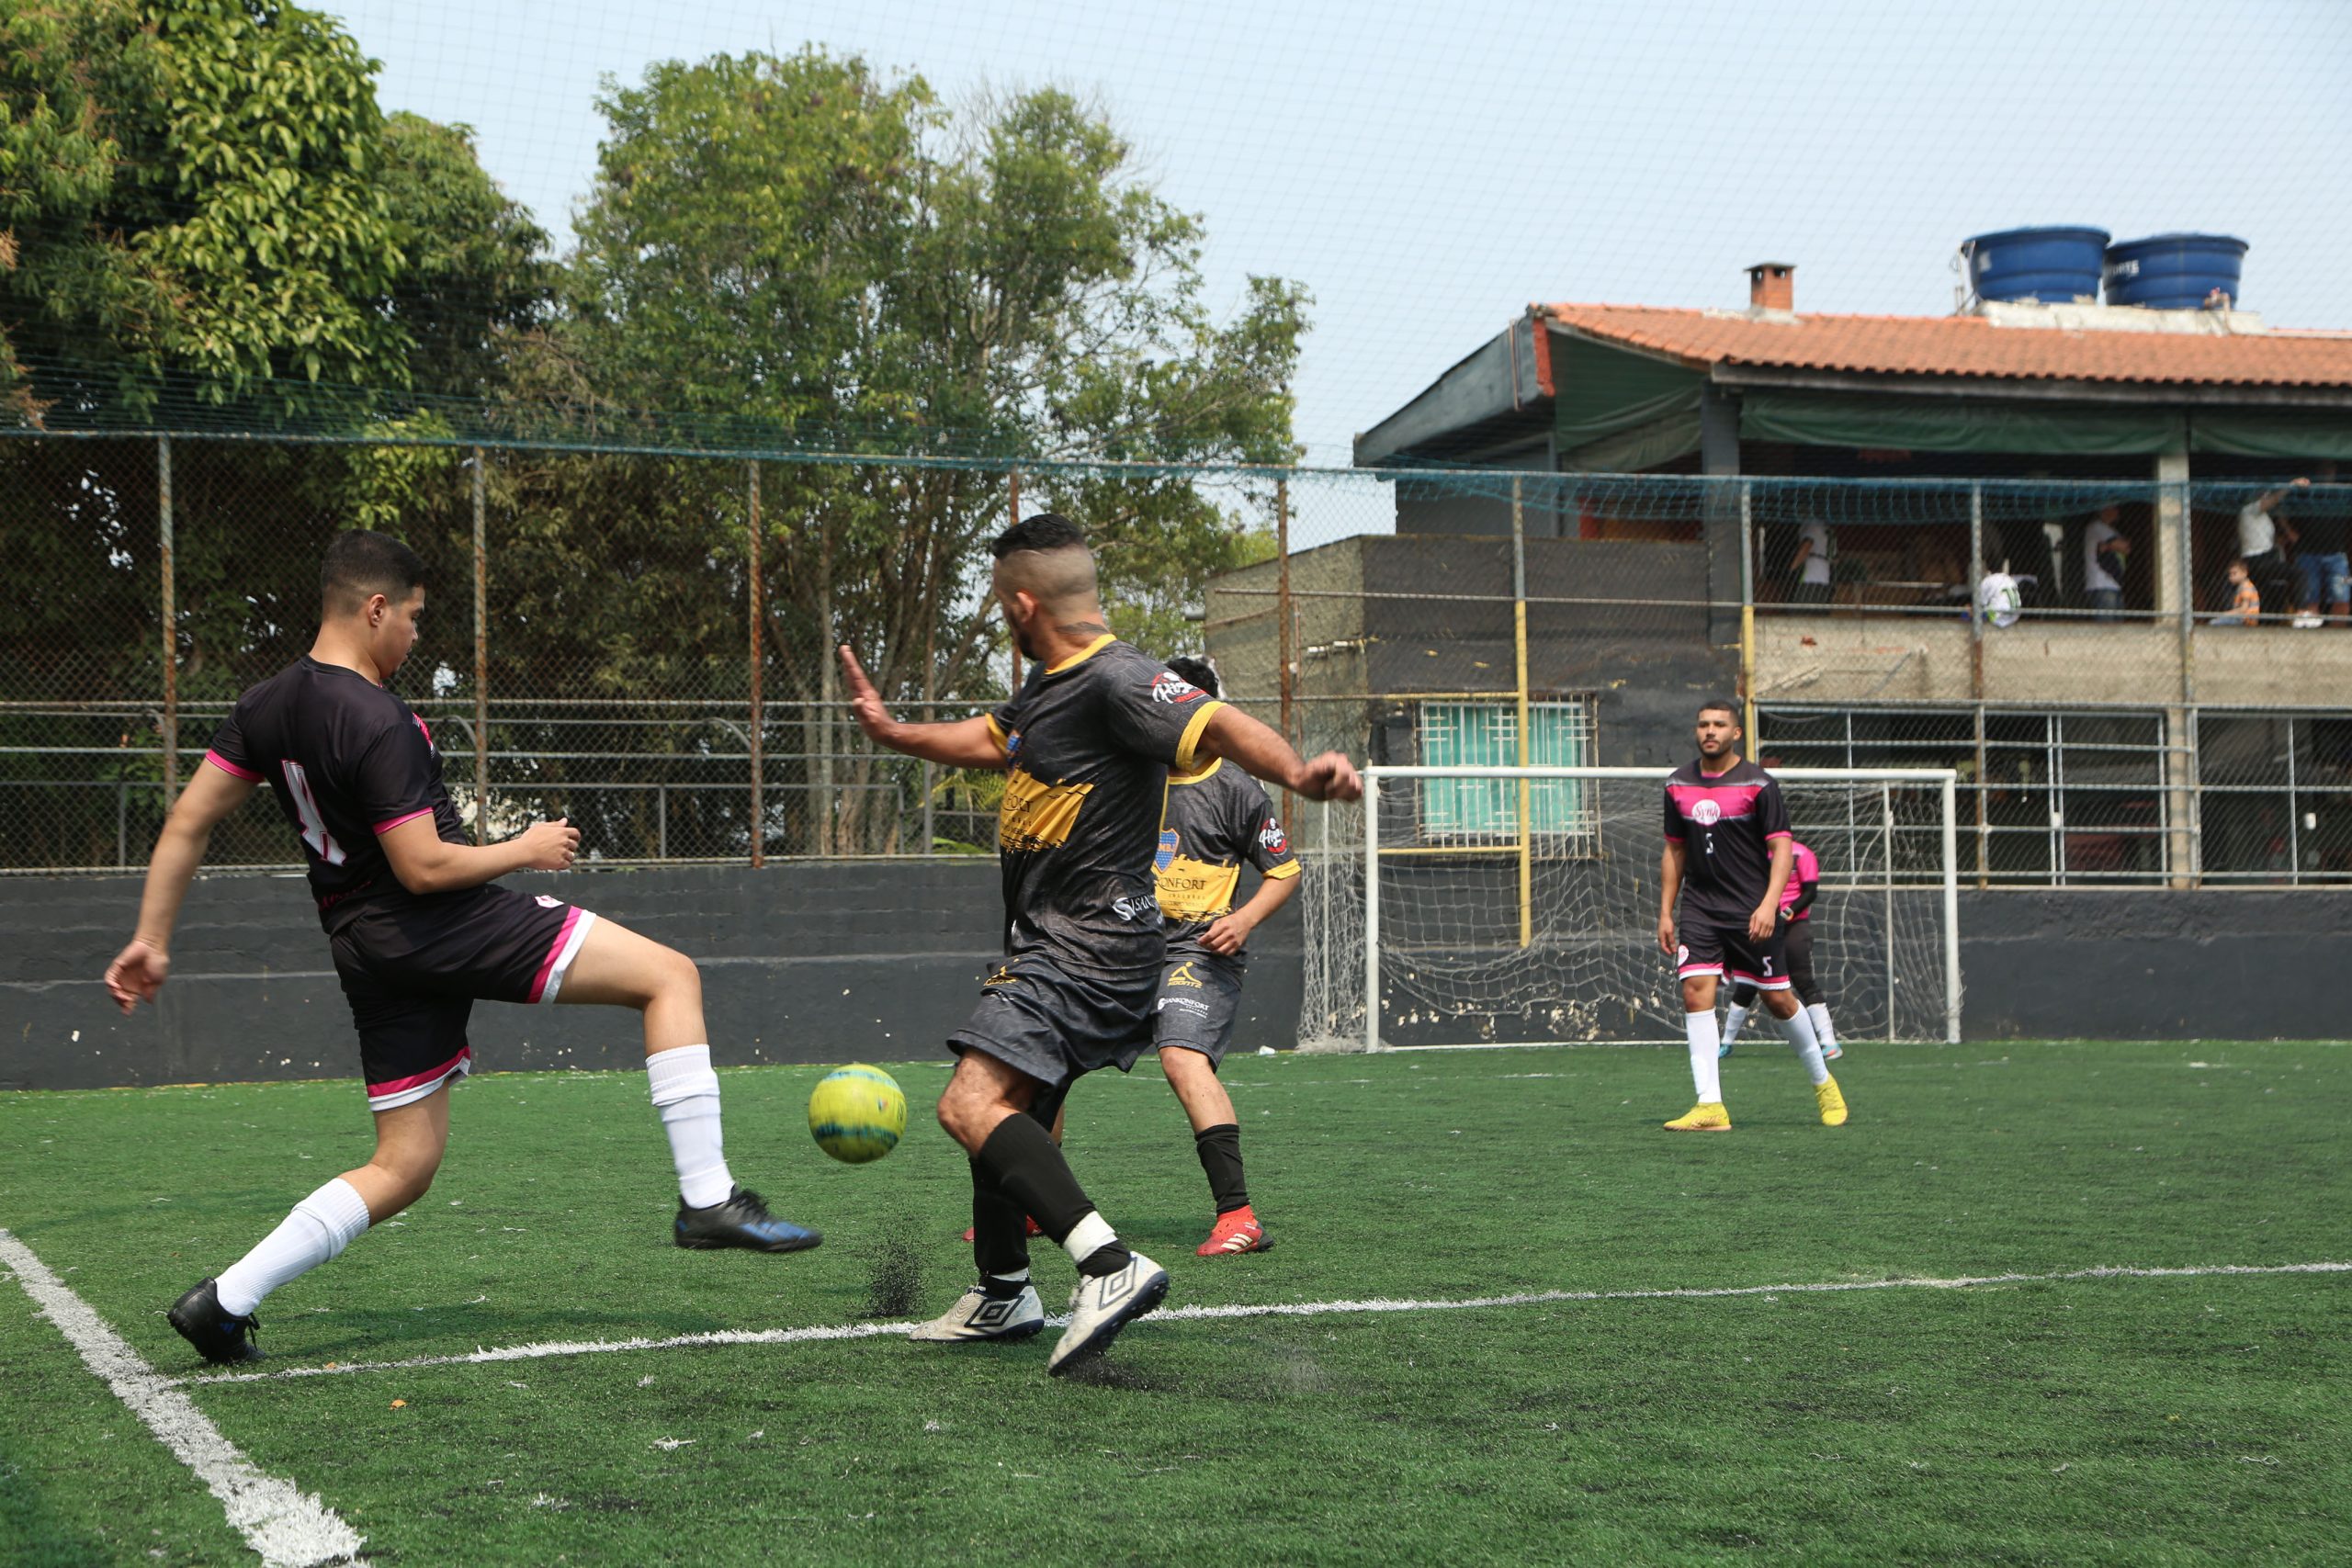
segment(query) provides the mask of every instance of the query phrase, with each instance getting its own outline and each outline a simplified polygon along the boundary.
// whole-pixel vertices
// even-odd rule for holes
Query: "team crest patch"
[[[1023,733],[1017,729],[1006,736],[1005,748],[1008,760],[1017,756],[1023,745]]]
[[[1185,681],[1171,671],[1162,671],[1154,679],[1150,693],[1153,701],[1164,704],[1180,705],[1200,698],[1205,694],[1201,689]]]
[[[1722,811],[1718,803],[1711,799],[1702,799],[1695,805],[1692,810],[1692,819],[1702,826],[1713,826],[1721,820]]]
[[[1690,957],[1690,951],[1687,944],[1679,944],[1676,950],[1676,959],[1678,965],[1688,964]]]
[[[536,897],[536,901],[539,907],[550,909],[562,907],[561,901],[550,896],[540,895]]]
[[[1261,829],[1258,836],[1260,843],[1271,853],[1278,855],[1285,852],[1287,849],[1286,836],[1279,821],[1270,818]]]
[[[1180,838],[1179,829],[1164,829],[1159,831],[1154,860],[1155,873],[1166,873],[1172,863],[1177,852]]]
[[[1188,961],[1178,965],[1170,971],[1166,979],[1166,986],[1170,987],[1203,988],[1203,984],[1193,974],[1192,962]]]

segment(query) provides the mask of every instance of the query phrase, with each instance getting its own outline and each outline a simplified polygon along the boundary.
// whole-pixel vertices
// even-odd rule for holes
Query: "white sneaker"
[[[1127,1267],[1109,1276],[1081,1279],[1072,1297],[1069,1324],[1051,1353],[1047,1365],[1049,1374],[1059,1375],[1080,1362],[1099,1357],[1128,1323],[1158,1307],[1167,1295],[1170,1279],[1166,1270],[1140,1253],[1134,1253]]]
[[[915,1327],[909,1335],[910,1340],[937,1343],[1021,1340],[1038,1334],[1046,1325],[1042,1303],[1033,1284],[1024,1284],[1017,1297],[991,1297],[977,1283],[941,1316]]]
[[[2292,618],[2291,627],[2307,629],[2323,627],[2325,624],[2324,619],[2317,615],[2298,615]]]

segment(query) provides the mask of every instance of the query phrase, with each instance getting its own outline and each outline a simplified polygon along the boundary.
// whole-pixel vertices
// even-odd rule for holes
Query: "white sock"
[[[711,1067],[708,1044],[696,1044],[656,1053],[646,1058],[651,1100],[659,1112],[672,1147],[683,1203],[691,1208],[707,1208],[727,1201],[734,1190],[733,1179],[724,1158],[718,1080]]]
[[[1098,1212],[1089,1212],[1073,1228],[1061,1244],[1073,1263],[1081,1263],[1103,1247],[1117,1241],[1116,1234]]]
[[[1816,1086],[1827,1082],[1830,1076],[1821,1053],[1821,1047],[1806,1011],[1801,1008],[1789,1018],[1775,1020],[1784,1038],[1792,1044],[1813,1084]]]
[[[1751,1009],[1735,1002],[1727,1006],[1721,1036],[1722,1044],[1734,1044],[1750,1016]]]
[[[1821,1047],[1826,1051],[1836,1048],[1837,1043],[1828,1008],[1823,1003],[1807,1004],[1804,1010],[1813,1025],[1815,1036]]]
[[[217,1278],[217,1291],[222,1310],[237,1316],[249,1315],[272,1291],[335,1257],[371,1223],[367,1206],[357,1190],[339,1177],[313,1191],[293,1208],[286,1219],[245,1256]]]
[[[1712,1009],[1701,1011],[1686,1011],[1685,1016],[1691,1071],[1698,1102],[1703,1104],[1722,1104],[1717,1053],[1720,1044],[1716,1017]]]

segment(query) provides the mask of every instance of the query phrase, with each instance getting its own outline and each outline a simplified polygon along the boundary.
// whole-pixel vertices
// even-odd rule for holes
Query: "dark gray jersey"
[[[1009,775],[998,827],[1009,955],[1036,951],[1072,971],[1123,977],[1158,967],[1165,950],[1153,873],[1170,765],[1190,772],[1209,717],[1223,705],[1131,646],[1107,636],[1061,665],[1035,668],[1016,694],[991,716],[990,728],[1008,754]]]
[[[1211,924],[1234,908],[1242,863],[1252,864],[1269,880],[1296,875],[1301,868],[1261,784],[1238,766],[1215,759],[1197,773],[1170,776],[1157,861],[1158,892],[1171,952],[1193,947]]]

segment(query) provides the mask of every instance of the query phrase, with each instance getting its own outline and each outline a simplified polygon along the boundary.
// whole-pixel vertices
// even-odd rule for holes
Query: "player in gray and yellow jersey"
[[[1250,1202],[1244,1178],[1237,1112],[1216,1073],[1234,1033],[1248,958],[1245,944],[1250,933],[1296,893],[1301,867],[1263,788],[1245,773],[1212,758],[1193,772],[1170,774],[1155,867],[1168,949],[1150,1032],[1163,1070],[1187,1113],[1216,1211],[1211,1235],[1195,1251],[1204,1257],[1263,1250],[1271,1245]],[[1221,694],[1217,675],[1204,661],[1181,658],[1169,661],[1171,671],[1214,696]],[[1238,908],[1235,904],[1245,863],[1261,872],[1261,886]]]

